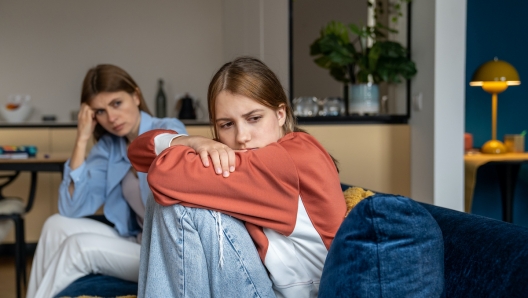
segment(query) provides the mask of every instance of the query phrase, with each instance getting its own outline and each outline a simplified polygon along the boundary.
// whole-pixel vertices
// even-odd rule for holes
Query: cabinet
[[[360,186],[383,192],[399,194],[409,196],[410,192],[410,129],[408,125],[365,124],[361,125],[302,125],[301,127],[318,139],[331,155],[339,161],[340,175],[341,181],[348,184]],[[0,139],[2,144],[19,145],[35,144],[41,152],[72,152],[76,134],[76,127],[71,127],[0,127]],[[58,212],[57,195],[62,176],[58,173],[38,173],[37,192],[33,209],[26,217],[26,241],[33,244],[38,240],[43,223],[51,215]],[[16,180],[4,190],[5,195],[27,198],[30,178],[28,173],[22,173]],[[193,135],[212,136],[209,126],[199,125],[187,125],[188,134]],[[14,243],[13,235],[9,235],[3,243]]]

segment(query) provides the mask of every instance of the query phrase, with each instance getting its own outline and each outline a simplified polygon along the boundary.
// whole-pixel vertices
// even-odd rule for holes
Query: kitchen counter
[[[353,116],[331,117],[324,117],[320,116],[316,117],[298,117],[298,125],[346,125],[369,124],[408,124],[408,117],[400,115],[378,115],[376,116]],[[67,122],[41,121],[17,123],[8,123],[4,121],[0,121],[0,128],[32,128],[59,127],[63,128],[76,127],[78,123],[73,121]],[[209,126],[209,122],[201,120],[181,120],[187,126]]]

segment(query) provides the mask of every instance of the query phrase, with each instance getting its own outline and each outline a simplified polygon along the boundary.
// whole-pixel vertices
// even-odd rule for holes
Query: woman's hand
[[[75,170],[81,166],[85,159],[87,145],[90,138],[91,137],[97,123],[94,117],[95,115],[93,110],[86,103],[82,103],[78,114],[77,137],[76,142],[70,160],[70,166],[71,170]],[[73,195],[74,189],[74,185],[73,180],[69,186],[69,191],[70,195]]]
[[[77,135],[78,141],[83,142],[87,142],[90,138],[94,130],[97,123],[94,112],[88,104],[82,103],[80,108],[78,116],[78,120]]]
[[[175,139],[171,142],[171,146],[176,145],[184,145],[193,148],[199,155],[204,166],[208,168],[210,164],[209,157],[210,155],[216,174],[221,174],[225,177],[228,177],[235,169],[235,151],[224,144],[201,136],[182,136]]]

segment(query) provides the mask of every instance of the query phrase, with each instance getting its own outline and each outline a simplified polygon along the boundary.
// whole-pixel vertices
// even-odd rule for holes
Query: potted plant
[[[338,81],[345,83],[345,99],[349,114],[379,114],[379,89],[378,84],[382,82],[391,83],[399,83],[404,79],[410,79],[417,73],[415,64],[409,57],[407,49],[398,42],[388,40],[388,33],[397,33],[397,31],[378,21],[379,16],[385,13],[380,2],[374,12],[375,25],[361,27],[355,24],[346,25],[337,21],[332,21],[321,30],[320,35],[310,46],[310,55],[315,56],[314,62],[321,67],[329,70],[332,77]],[[401,2],[410,2],[410,0],[397,0],[398,2],[393,4],[392,11],[386,14],[392,14],[391,21],[396,22],[401,14]],[[351,39],[349,33],[354,34],[355,38]],[[369,7],[375,5],[369,1]]]

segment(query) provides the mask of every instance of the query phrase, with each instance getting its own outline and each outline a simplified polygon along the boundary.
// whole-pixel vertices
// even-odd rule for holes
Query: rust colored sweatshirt
[[[203,166],[200,158],[192,148],[185,146],[169,146],[170,141],[160,146],[159,138],[178,134],[171,130],[154,130],[142,134],[131,143],[128,152],[129,159],[137,171],[148,172],[148,181],[156,201],[165,206],[180,204],[185,206],[215,210],[242,220],[255,243],[261,258],[268,270],[277,294],[287,297],[315,297],[328,249],[345,215],[346,208],[336,168],[330,156],[318,141],[309,134],[299,132],[289,133],[276,142],[260,149],[236,153],[236,170],[227,178],[216,174],[212,166],[207,168]]]

